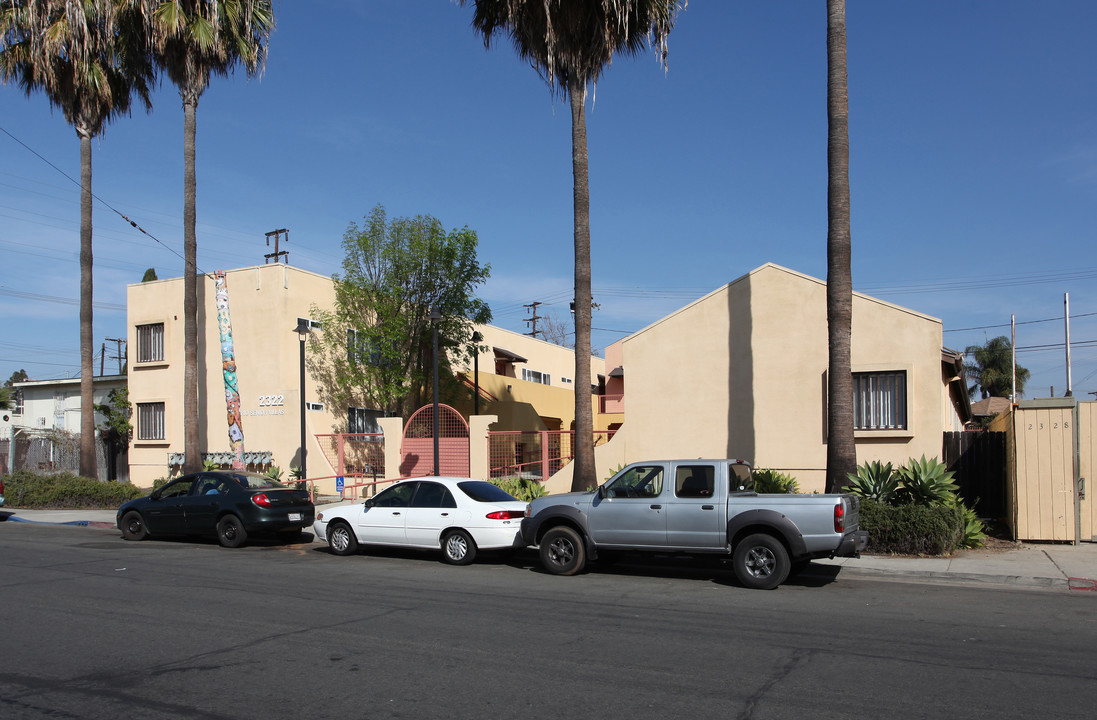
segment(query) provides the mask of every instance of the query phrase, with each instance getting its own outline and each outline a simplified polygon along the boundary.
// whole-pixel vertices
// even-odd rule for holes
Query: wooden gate
[[[1076,541],[1075,434],[1075,403],[1073,398],[1054,398],[1024,402],[1012,412],[1014,439],[1014,468],[1015,538],[1021,540]]]
[[[943,452],[944,462],[955,475],[953,480],[958,486],[958,493],[967,503],[972,504],[979,518],[1004,519],[1008,514],[1007,491],[1008,486],[1007,457],[1007,434],[1003,432],[977,431],[959,432],[948,432],[944,434]]]
[[[1079,509],[1079,538],[1097,542],[1097,487],[1094,471],[1097,460],[1097,438],[1094,433],[1097,429],[1097,402],[1083,402],[1078,404],[1078,423],[1079,485],[1077,494]]]
[[[412,415],[405,426],[401,447],[400,475],[404,477],[413,477],[433,475],[468,477],[470,470],[470,437],[467,422],[453,407],[439,404],[439,427],[438,442],[439,468],[435,472],[434,463],[434,448],[433,405],[423,406]]]

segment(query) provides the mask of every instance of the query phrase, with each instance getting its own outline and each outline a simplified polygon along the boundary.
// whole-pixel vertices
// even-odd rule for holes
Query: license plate
[[[288,513],[288,521],[301,521],[302,517],[301,513]]]

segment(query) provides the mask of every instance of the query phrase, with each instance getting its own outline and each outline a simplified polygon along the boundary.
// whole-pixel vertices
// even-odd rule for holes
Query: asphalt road
[[[1027,717],[1092,718],[1097,701],[1097,597],[1088,595],[886,582],[821,574],[767,593],[739,588],[725,569],[672,560],[617,566],[568,579],[537,571],[530,556],[485,558],[469,567],[447,567],[433,555],[390,551],[348,558],[333,557],[318,544],[259,544],[228,551],[211,542],[126,542],[110,529],[0,523],[0,718],[21,718],[522,718],[856,718]]]

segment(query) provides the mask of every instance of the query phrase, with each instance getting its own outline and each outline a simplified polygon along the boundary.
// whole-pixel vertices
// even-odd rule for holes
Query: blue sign
[[[336,476],[336,492],[342,493],[344,490],[344,476]]]

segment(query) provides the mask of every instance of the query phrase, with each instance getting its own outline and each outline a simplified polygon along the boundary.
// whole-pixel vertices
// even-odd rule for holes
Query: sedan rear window
[[[458,483],[458,487],[473,500],[479,502],[510,502],[517,501],[517,499],[497,486],[485,481],[465,481]]]
[[[267,476],[248,472],[250,473],[232,473],[231,477],[243,487],[249,489],[267,489],[284,488],[284,485]]]

